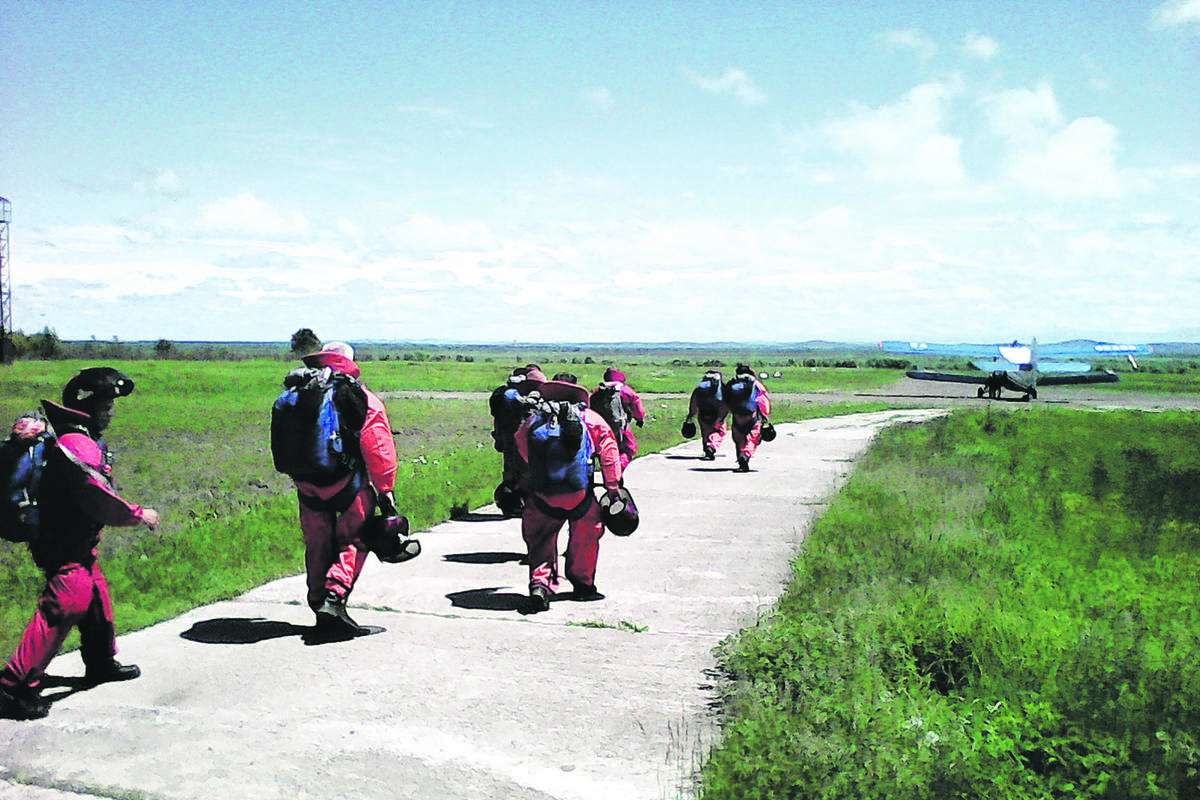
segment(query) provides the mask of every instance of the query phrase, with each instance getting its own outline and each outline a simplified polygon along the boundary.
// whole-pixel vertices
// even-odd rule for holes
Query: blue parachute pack
[[[320,486],[330,485],[357,470],[362,458],[358,438],[366,417],[367,405],[365,391],[354,377],[325,368],[319,369],[304,368],[291,371],[284,379],[284,388],[274,403],[271,422],[271,448],[275,469],[297,480]]]
[[[56,438],[43,419],[31,415],[17,419],[10,437],[0,443],[0,537],[11,542],[30,542],[36,538],[39,531],[40,514],[38,499],[41,478],[49,451],[55,444]],[[24,436],[18,432],[22,427],[26,432]]]
[[[724,400],[733,415],[743,417],[757,415],[758,411],[758,389],[756,381],[753,376],[743,374],[736,376],[725,385],[723,391]]]
[[[530,411],[527,442],[530,484],[535,493],[552,495],[576,492],[590,488],[593,470],[593,446],[583,418],[584,404],[541,399]]]

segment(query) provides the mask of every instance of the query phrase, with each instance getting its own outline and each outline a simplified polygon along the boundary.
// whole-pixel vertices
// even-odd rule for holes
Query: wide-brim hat
[[[564,381],[556,381],[552,380],[542,383],[536,387],[541,396],[547,400],[558,401],[564,401],[574,403],[587,403],[589,399],[588,391],[582,386]]]

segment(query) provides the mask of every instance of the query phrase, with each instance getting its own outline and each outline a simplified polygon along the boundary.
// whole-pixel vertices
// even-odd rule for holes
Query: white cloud
[[[204,234],[229,235],[266,239],[292,239],[307,236],[310,231],[310,223],[301,211],[282,211],[246,192],[202,206],[196,223]]]
[[[685,68],[683,73],[692,83],[705,91],[716,94],[729,95],[734,97],[745,105],[758,105],[764,103],[767,99],[767,95],[760,89],[749,75],[740,69],[728,68],[719,77],[708,77],[697,74]]]
[[[918,30],[911,29],[889,31],[878,35],[877,40],[890,49],[908,50],[912,52],[923,61],[931,60],[937,52],[938,48],[934,41]]]
[[[955,185],[963,182],[964,176],[960,156],[961,140],[944,132],[942,126],[950,99],[958,92],[958,81],[935,82],[915,86],[894,104],[873,108],[855,104],[848,115],[825,123],[821,131],[837,149],[852,154],[861,160],[869,179],[910,182],[925,185]]]
[[[962,48],[965,53],[981,60],[988,61],[995,57],[999,49],[997,42],[988,35],[971,32],[964,37]]]
[[[479,221],[448,222],[428,215],[417,214],[404,221],[390,227],[385,234],[386,241],[391,246],[408,253],[425,254],[443,251],[479,251],[496,247],[496,238],[487,223]]]
[[[1150,24],[1152,28],[1160,29],[1177,27],[1192,24],[1200,26],[1200,0],[1169,0],[1159,6],[1152,12]]]
[[[1032,89],[1020,89],[1008,90],[984,97],[980,103],[984,110],[985,118],[993,132],[1011,142],[1019,144],[1041,141],[1053,130],[1062,126],[1064,119],[1053,90],[1047,82],[1043,81]]]
[[[1113,197],[1121,195],[1121,183],[1115,167],[1115,157],[1117,146],[1117,128],[1095,116],[1075,120],[1051,136],[1039,148],[1028,148],[1015,153],[1009,162],[1008,175],[1017,184],[1049,195],[1061,197]]]
[[[584,92],[583,99],[588,106],[596,110],[605,111],[612,109],[615,103],[612,93],[606,88],[593,88]]]
[[[1005,178],[1017,186],[1055,197],[1113,197],[1121,194],[1122,186],[1116,168],[1117,128],[1098,117],[1079,118],[1067,124],[1051,87],[1044,80],[1032,89],[1007,90],[984,98],[981,102],[988,125],[1007,145],[1007,154],[1004,160]]]
[[[168,169],[160,172],[151,179],[136,181],[133,186],[135,193],[157,195],[172,198],[180,198],[187,192],[181,179],[173,169]]]

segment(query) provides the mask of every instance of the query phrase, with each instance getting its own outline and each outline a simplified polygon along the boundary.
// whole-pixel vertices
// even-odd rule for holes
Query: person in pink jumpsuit
[[[304,537],[308,605],[315,612],[318,630],[335,635],[355,635],[364,631],[346,612],[346,603],[370,552],[362,537],[366,523],[375,511],[377,493],[392,493],[397,467],[396,449],[384,403],[366,387],[362,386],[367,399],[367,411],[358,442],[362,458],[359,467],[346,477],[326,487],[295,480],[298,497],[300,526]],[[358,379],[361,368],[353,361],[354,349],[344,342],[333,342],[325,345],[322,351],[305,356],[302,360],[305,366],[315,369],[328,368]]]
[[[731,433],[737,456],[738,466],[736,472],[749,472],[749,463],[762,439],[762,430],[763,422],[768,419],[771,412],[771,403],[769,394],[765,386],[757,377],[752,368],[745,364],[738,364],[735,370],[735,378],[747,377],[753,380],[757,390],[757,401],[755,413],[748,415],[739,414],[725,406],[731,417]]]
[[[631,425],[643,426],[646,414],[643,402],[637,392],[626,383],[626,375],[620,370],[611,367],[606,369],[601,383],[592,394],[593,399],[598,391],[608,386],[615,386],[619,393],[620,401],[625,411],[625,416],[629,422],[618,435],[618,444],[622,470],[626,469],[639,450]]]
[[[528,550],[529,582],[532,611],[548,610],[550,597],[559,586],[558,535],[566,522],[569,536],[565,557],[565,574],[573,589],[573,598],[577,600],[594,600],[603,598],[595,584],[599,543],[604,531],[599,506],[590,487],[577,492],[542,495],[530,490],[522,517],[522,534]],[[618,445],[610,426],[593,409],[585,408],[583,412],[584,424],[594,452],[599,458],[605,490],[615,494],[621,485],[622,470]],[[548,381],[537,390],[545,399],[587,404],[588,392],[581,386],[563,381]],[[529,431],[531,422],[528,418],[516,431],[515,442],[522,459],[529,461]]]
[[[103,526],[158,525],[159,513],[122,499],[113,489],[110,454],[99,437],[113,419],[116,398],[130,395],[135,384],[129,377],[109,367],[83,369],[64,387],[62,405],[43,399],[44,412],[58,439],[48,451],[39,494],[40,532],[29,545],[35,563],[46,575],[46,583],[20,644],[0,674],[0,714],[20,720],[47,716],[50,704],[40,693],[41,678],[72,629],[78,627],[87,684],[136,679],[141,673],[137,666],[117,663],[113,608],[109,587],[96,557]]]
[[[722,382],[722,374],[716,369],[706,371],[700,383],[691,393],[687,421],[698,420],[703,453],[702,460],[715,460],[715,455],[727,433],[725,420],[729,410],[720,401],[719,388]],[[718,389],[710,393],[702,388],[705,384],[714,384]]]

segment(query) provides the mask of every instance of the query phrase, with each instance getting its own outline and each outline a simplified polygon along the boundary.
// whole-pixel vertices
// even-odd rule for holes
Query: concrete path
[[[878,429],[888,424],[929,419],[942,411],[902,410],[779,425],[777,441],[762,446],[749,474],[737,474],[728,441],[715,462],[701,462],[697,441],[634,462],[626,477],[644,519],[632,538],[604,537],[596,583],[606,599],[587,603],[559,599],[543,614],[523,614],[527,575],[518,520],[502,520],[492,506],[422,533],[423,555],[404,565],[385,565],[371,559],[352,598],[351,613],[360,623],[384,627],[386,632],[345,642],[307,645],[312,623],[300,577],[284,579],[120,639],[121,659],[141,665],[141,679],[77,692],[82,666],[76,654],[63,655],[52,664],[57,700],[48,719],[30,722],[0,721],[0,798],[18,800],[75,798],[461,800],[669,800],[688,797],[691,772],[717,738],[712,647],[769,610],[789,576],[789,562],[813,521]]]

